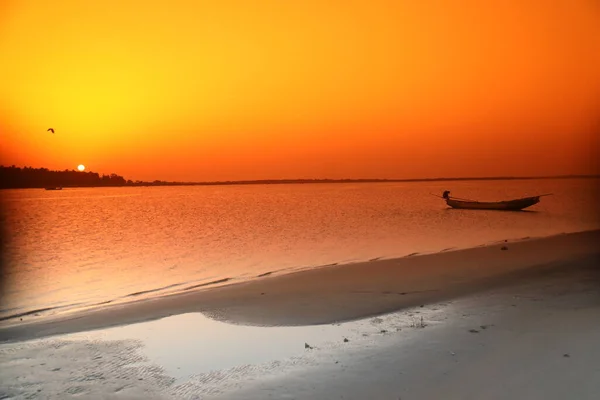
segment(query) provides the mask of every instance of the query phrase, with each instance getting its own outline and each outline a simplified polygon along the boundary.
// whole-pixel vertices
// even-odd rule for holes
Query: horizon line
[[[444,181],[465,181],[488,180],[522,180],[545,179],[553,179],[600,178],[600,174],[567,174],[563,175],[522,176],[498,176],[476,177],[446,177],[424,178],[292,178],[270,179],[221,180],[215,181],[158,181],[164,183],[171,183],[195,185],[236,184],[294,183],[349,183],[404,182]],[[156,182],[152,180],[150,183]]]
[[[562,175],[498,176],[470,177],[445,177],[423,178],[292,178],[270,179],[249,179],[227,180],[201,181],[169,181],[156,179],[149,181],[128,179],[124,177],[123,178],[136,184],[152,184],[199,185],[224,185],[247,184],[269,184],[302,183],[356,183],[415,182],[438,181],[457,181],[512,180],[554,179],[568,179],[585,178],[587,179],[600,178],[600,174],[560,174]],[[69,171],[86,174],[87,173],[106,174],[93,171],[80,171],[67,169],[65,170],[53,170],[56,172],[62,172]],[[46,167],[29,167],[25,166],[20,168],[28,168],[41,169]],[[10,168],[11,166],[0,165],[0,167],[6,168]]]

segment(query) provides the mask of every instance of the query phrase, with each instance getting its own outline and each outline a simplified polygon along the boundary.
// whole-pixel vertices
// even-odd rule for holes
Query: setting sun
[[[80,171],[84,171],[85,170],[85,166],[83,164],[79,164],[81,165],[78,165],[77,169]]]

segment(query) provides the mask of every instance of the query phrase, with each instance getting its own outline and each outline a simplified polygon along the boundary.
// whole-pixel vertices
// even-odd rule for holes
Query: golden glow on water
[[[518,181],[390,183],[380,184],[252,185],[247,186],[151,187],[44,190],[8,190],[3,193],[6,227],[11,234],[6,253],[8,261],[7,289],[0,317],[43,308],[127,301],[188,289],[200,284],[231,278],[228,282],[252,278],[267,272],[437,251],[450,248],[470,247],[506,239],[515,239],[600,228],[596,212],[597,198],[591,189],[600,183],[596,180],[528,180]],[[443,200],[429,195],[447,189],[459,197],[494,200],[548,193],[554,193],[523,213],[449,210]]]

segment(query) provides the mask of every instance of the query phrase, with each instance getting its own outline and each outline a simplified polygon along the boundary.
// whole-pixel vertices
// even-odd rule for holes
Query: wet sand
[[[224,323],[195,314],[180,315],[144,323],[0,345],[0,397],[59,399],[73,398],[140,399],[380,399],[596,399],[600,397],[600,252],[596,249],[597,231],[447,253],[308,271],[188,295],[188,299],[202,299],[205,316],[235,322],[299,325],[301,321],[318,321],[326,325],[299,327],[251,327]],[[55,328],[75,330],[77,320],[55,321]],[[369,315],[367,319],[339,324],[330,322]],[[379,310],[387,307],[402,310],[382,316]],[[116,310],[104,309],[93,318],[105,317]],[[442,268],[452,259],[452,272]],[[430,276],[431,272],[444,273],[444,277]],[[274,301],[263,301],[270,292]],[[183,301],[176,295],[167,301]],[[410,271],[408,282],[400,279]],[[236,294],[235,301],[226,294]]]
[[[341,398],[349,400],[368,399],[434,400],[523,399],[532,400],[567,399],[590,400],[600,398],[600,259],[595,255],[540,269],[540,274],[499,287],[456,299],[442,305],[442,318],[425,319],[425,326],[405,330],[379,338],[375,345],[351,347],[314,367],[297,369],[293,372],[245,381],[241,388],[211,398],[228,399],[326,399]]]
[[[600,233],[596,231],[498,244],[479,248],[318,269],[283,275],[272,274],[256,281],[141,302],[3,329],[2,338],[10,340],[58,335],[30,341],[0,344],[0,397],[62,399],[70,397],[148,399],[290,399],[371,398],[413,400],[418,399],[597,399],[600,395],[600,251],[596,248]],[[176,315],[200,311],[210,319],[195,318],[194,314]],[[67,335],[59,334],[93,329],[98,331]],[[281,327],[252,328],[240,324]],[[339,321],[367,318],[338,325]]]
[[[600,241],[600,231],[590,231],[536,239],[527,239],[515,242],[503,242],[477,248],[400,258],[326,267],[281,275],[274,273],[252,281],[112,306],[24,323],[19,325],[0,328],[0,341],[5,342],[97,329],[152,320],[189,312],[201,312],[215,319],[231,323],[264,326],[283,326],[323,324],[362,318],[479,292],[497,286],[534,277],[545,269],[598,254],[597,245]]]

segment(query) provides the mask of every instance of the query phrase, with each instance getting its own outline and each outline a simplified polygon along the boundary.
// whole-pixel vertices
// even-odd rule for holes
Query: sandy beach
[[[495,243],[476,248],[391,259],[325,267],[279,275],[275,272],[251,281],[192,291],[122,304],[111,305],[61,316],[26,320],[21,324],[0,329],[0,341],[22,340],[59,334],[63,334],[147,321],[183,313],[202,312],[216,319],[232,323],[263,326],[300,325],[324,324],[363,318],[483,290],[503,282],[515,281],[529,274],[537,274],[540,267],[568,261],[596,254],[600,231],[589,231],[537,239],[526,238],[520,241]]]
[[[0,329],[2,394],[11,398],[69,398],[77,395],[89,398],[124,398],[365,399],[533,399],[564,398],[591,399],[600,397],[600,323],[600,254],[597,248],[599,230],[544,238],[495,243],[477,248],[308,270],[284,275],[270,274],[254,281],[104,308]],[[182,316],[200,313],[224,332],[231,331],[230,343],[211,356],[216,360],[229,355],[231,364],[199,366],[196,361],[209,356],[190,347],[173,361],[173,371],[186,370],[179,378],[158,360],[143,365],[146,342],[161,331],[172,333],[159,347],[173,352],[187,332],[196,332],[191,343],[202,342],[204,335],[192,322],[181,322],[177,331],[168,331]],[[227,349],[234,343],[246,340],[240,329],[257,329],[256,354],[242,361],[242,350],[232,356]],[[270,359],[260,358],[293,330],[294,352],[274,351]],[[141,339],[124,329],[147,326],[150,332]],[[131,340],[109,340],[102,332],[118,332]],[[259,346],[261,334],[269,337],[270,345]],[[330,329],[329,337],[317,329]],[[77,332],[85,338],[70,339]],[[273,329],[285,330],[273,336]]]
[[[233,399],[329,399],[334,398],[355,399],[512,399],[597,399],[600,395],[600,323],[600,276],[598,257],[546,269],[534,279],[524,280],[438,305],[446,311],[425,320],[425,327],[406,327],[409,331],[384,336],[373,345],[349,349],[315,368],[307,368],[281,376],[246,383],[245,387],[218,398]]]

